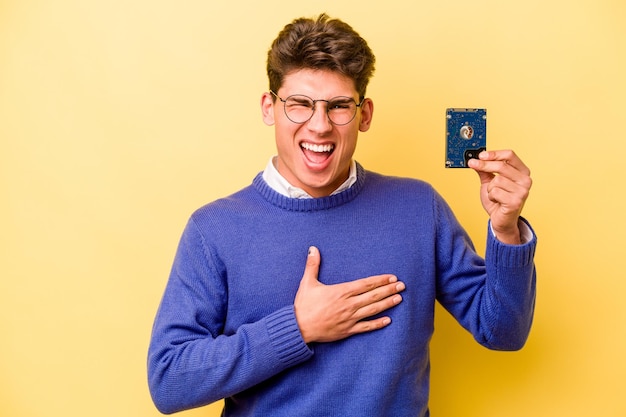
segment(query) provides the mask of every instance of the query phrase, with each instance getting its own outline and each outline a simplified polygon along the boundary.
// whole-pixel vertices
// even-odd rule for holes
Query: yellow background
[[[431,1],[287,1],[2,0],[0,6],[0,415],[13,417],[120,416],[156,416],[146,385],[145,358],[152,322],[182,229],[192,209],[247,185],[274,152],[273,131],[260,121],[259,95],[266,90],[265,53],[279,30],[292,19],[325,11],[352,24],[369,42],[379,62],[368,92],[376,107],[373,128],[361,136],[356,158],[368,168],[390,174],[422,178],[432,183],[448,200],[482,252],[487,221],[479,202],[477,176],[469,170],[444,170],[444,116],[446,107],[487,107],[489,148],[514,148],[532,170],[535,183],[524,213],[538,231],[538,296],[535,323],[527,346],[518,353],[491,352],[479,346],[440,309],[432,349],[432,411],[434,416],[625,416],[626,278],[624,271],[626,120],[626,6],[623,0]],[[189,416],[218,416],[220,405],[182,413]]]

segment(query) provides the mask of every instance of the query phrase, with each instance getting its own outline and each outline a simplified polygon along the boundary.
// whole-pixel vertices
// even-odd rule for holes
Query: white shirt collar
[[[264,180],[272,189],[280,194],[290,198],[314,198],[303,190],[290,184],[277,170],[274,164],[275,156],[269,159],[269,161],[262,175]],[[351,187],[357,181],[357,175],[356,162],[352,160],[348,179],[337,188],[331,195],[337,194]]]

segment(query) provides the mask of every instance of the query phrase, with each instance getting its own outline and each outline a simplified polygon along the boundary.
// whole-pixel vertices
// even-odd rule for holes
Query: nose
[[[315,132],[319,134],[325,133],[332,130],[332,124],[328,116],[327,109],[328,102],[323,101],[319,101],[315,104],[315,108],[312,116],[307,123],[308,129]]]

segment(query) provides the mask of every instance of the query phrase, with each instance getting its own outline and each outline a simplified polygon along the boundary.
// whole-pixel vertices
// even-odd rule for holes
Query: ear
[[[363,102],[361,106],[361,115],[359,123],[359,130],[362,132],[366,132],[370,128],[373,116],[374,107],[372,99],[366,98]]]
[[[274,125],[275,121],[274,116],[274,98],[272,94],[267,92],[262,95],[261,100],[261,105],[262,117],[263,121],[266,125],[270,126]]]

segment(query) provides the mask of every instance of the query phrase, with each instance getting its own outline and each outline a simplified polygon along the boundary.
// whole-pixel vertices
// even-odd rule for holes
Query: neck
[[[310,185],[299,181],[292,175],[290,170],[283,164],[281,162],[280,158],[274,156],[272,163],[276,170],[291,187],[297,188],[303,191],[311,197],[314,198],[320,198],[329,196],[335,193],[348,179],[350,177],[352,165],[352,160],[348,167],[339,175],[334,178],[330,183],[320,186]]]

